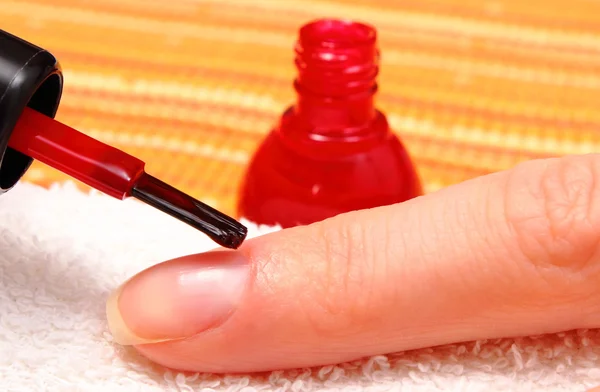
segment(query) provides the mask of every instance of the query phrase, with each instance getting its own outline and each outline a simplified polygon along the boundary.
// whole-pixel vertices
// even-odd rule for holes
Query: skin
[[[600,326],[600,154],[529,161],[510,170],[477,178],[404,203],[345,214],[316,224],[288,229],[247,241],[239,251],[215,251],[164,262],[138,274],[116,291],[107,306],[109,324],[117,343],[131,345],[155,362],[175,369],[208,372],[250,372],[338,363],[371,355],[477,339],[533,335]]]

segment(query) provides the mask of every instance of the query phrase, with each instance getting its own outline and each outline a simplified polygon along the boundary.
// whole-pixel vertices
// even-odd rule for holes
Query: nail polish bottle
[[[257,224],[278,225],[284,228],[312,223],[346,212],[402,202],[422,194],[420,180],[406,149],[399,139],[390,129],[385,115],[375,107],[374,98],[378,88],[379,54],[375,29],[371,26],[353,21],[330,19],[320,19],[302,26],[295,49],[295,63],[298,74],[293,84],[297,94],[296,102],[284,111],[277,125],[262,142],[252,158],[243,179],[238,204],[238,216]]]

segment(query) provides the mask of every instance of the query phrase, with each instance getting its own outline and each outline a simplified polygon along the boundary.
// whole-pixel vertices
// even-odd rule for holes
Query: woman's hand
[[[108,302],[109,323],[117,343],[134,346],[153,361],[175,369],[212,372],[248,372],[336,363],[371,355],[468,340],[536,334],[600,326],[600,154],[527,162],[507,171],[478,178],[402,204],[349,213],[313,225],[284,230],[247,241],[240,251],[218,251],[171,260],[153,267],[130,279]]]

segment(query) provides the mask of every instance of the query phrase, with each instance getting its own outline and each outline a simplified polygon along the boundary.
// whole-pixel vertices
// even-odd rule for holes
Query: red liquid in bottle
[[[294,85],[297,92],[297,102],[284,112],[277,127],[264,140],[252,159],[242,185],[238,209],[239,216],[257,224],[280,225],[284,228],[316,222],[346,212],[402,202],[422,194],[421,184],[406,149],[389,128],[385,115],[375,108],[374,97],[377,90],[376,78],[379,70],[379,53],[376,43],[376,31],[370,26],[349,21],[333,20],[318,20],[302,27],[296,47],[296,65],[298,72]]]

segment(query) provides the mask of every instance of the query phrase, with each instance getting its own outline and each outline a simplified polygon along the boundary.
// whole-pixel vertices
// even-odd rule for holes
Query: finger
[[[215,372],[257,371],[335,363],[356,359],[364,356],[468,340],[544,333],[599,326],[600,268],[598,238],[600,234],[600,156],[592,155],[527,162],[507,171],[475,179],[402,204],[349,213],[313,225],[284,230],[247,241],[240,251],[211,252],[169,261],[146,270],[126,283],[108,302],[108,318],[116,342],[135,345],[139,351],[157,363],[176,369]]]

